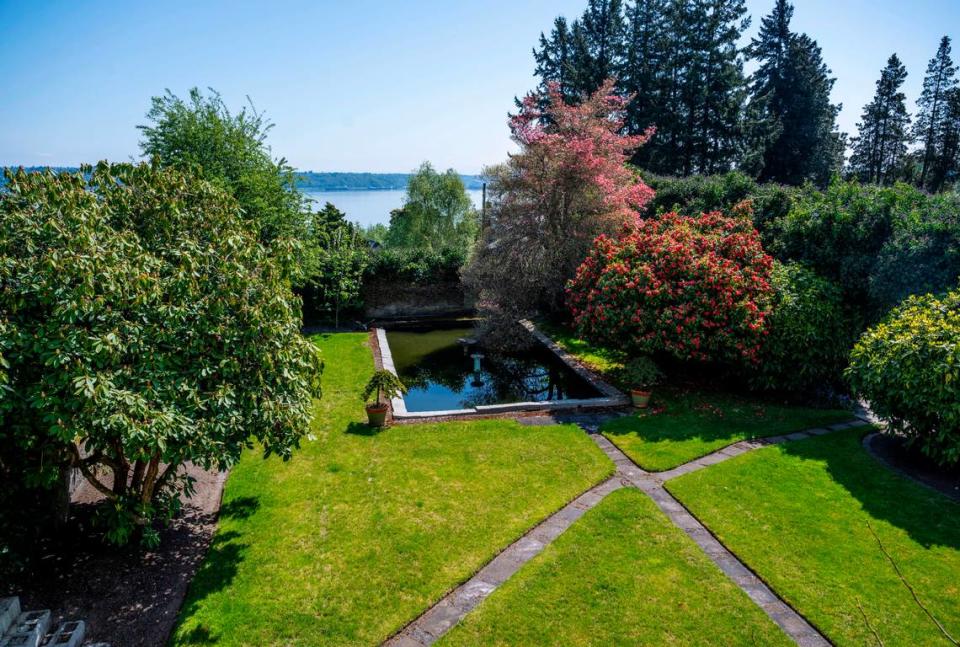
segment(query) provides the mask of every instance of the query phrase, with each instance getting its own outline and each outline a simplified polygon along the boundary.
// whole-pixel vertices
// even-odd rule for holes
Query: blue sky
[[[70,165],[102,159],[122,160],[137,156],[138,131],[151,96],[169,88],[180,94],[192,86],[216,87],[230,104],[239,107],[247,94],[277,124],[269,138],[274,152],[303,170],[408,171],[424,160],[470,173],[504,158],[511,147],[505,117],[514,97],[533,87],[531,48],[556,15],[579,16],[586,0],[387,1],[364,0],[312,2],[72,2],[0,0],[0,59],[5,63],[0,88],[0,165]],[[833,98],[844,103],[840,127],[851,134],[888,56],[896,50],[911,73],[906,88],[912,109],[926,65],[943,34],[960,37],[960,0],[795,0],[794,28],[816,37],[837,80]],[[748,0],[754,31],[774,0]]]

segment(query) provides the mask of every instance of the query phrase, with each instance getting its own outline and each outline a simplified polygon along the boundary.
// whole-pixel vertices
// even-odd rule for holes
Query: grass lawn
[[[462,621],[441,642],[444,647],[502,645],[726,645],[786,645],[793,643],[701,552],[699,548],[665,517],[648,497],[633,488],[616,491],[590,511]]]
[[[870,456],[859,443],[863,432],[853,430],[757,450],[668,483],[668,488],[733,551],[800,612],[838,645],[878,645],[868,623],[886,645],[941,645],[946,643],[912,598],[869,530],[871,526],[926,606],[955,637],[960,636],[960,505],[887,469]]]
[[[723,394],[709,394],[697,391],[679,391],[662,389],[655,394],[652,410],[609,421],[601,429],[602,433],[640,466],[651,471],[664,471],[722,448],[733,443],[750,438],[779,435],[852,419],[850,411],[809,408],[776,404],[758,400]]]
[[[494,420],[396,427],[374,434],[365,424],[359,392],[374,368],[364,333],[318,336],[326,363],[323,399],[318,402],[313,435],[289,463],[264,459],[255,451],[247,452],[227,481],[219,527],[208,555],[192,583],[171,645],[376,645],[419,614],[537,522],[613,472],[612,464],[581,431],[572,426],[523,427],[512,421]]]
[[[851,412],[781,405],[739,396],[664,388],[656,389],[652,411],[608,422],[601,431],[642,468],[652,471],[664,471],[742,440],[758,437],[773,436],[852,419]],[[538,327],[558,344],[585,364],[622,389],[629,388],[618,378],[628,356],[621,351],[595,345],[578,337],[568,328],[547,322],[538,322]]]

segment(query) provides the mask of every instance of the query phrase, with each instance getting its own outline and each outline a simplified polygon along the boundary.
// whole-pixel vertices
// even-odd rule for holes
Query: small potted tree
[[[375,391],[376,397],[374,402],[366,404],[366,409],[369,425],[373,427],[384,427],[388,406],[387,401],[404,393],[406,388],[395,374],[389,371],[381,369],[374,373],[364,389],[362,397],[366,402]]]
[[[662,373],[651,359],[647,356],[640,356],[629,361],[624,368],[624,378],[631,388],[631,396],[634,407],[642,409],[646,408],[650,402],[652,388],[657,385],[662,377]]]

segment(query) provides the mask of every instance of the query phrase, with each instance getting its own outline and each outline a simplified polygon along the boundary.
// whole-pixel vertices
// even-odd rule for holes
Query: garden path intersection
[[[714,536],[710,531],[664,488],[664,483],[672,479],[713,465],[761,447],[804,439],[837,431],[872,424],[861,419],[784,435],[741,441],[664,472],[649,472],[641,468],[599,432],[600,416],[571,416],[566,422],[573,422],[579,425],[616,466],[616,474],[585,492],[509,546],[470,578],[385,642],[385,647],[421,647],[433,644],[498,588],[591,509],[613,492],[624,487],[637,488],[651,498],[662,512],[679,528],[788,636],[801,647],[827,646],[831,644],[816,628],[778,596]],[[524,424],[554,424],[559,421],[550,415],[521,419]]]

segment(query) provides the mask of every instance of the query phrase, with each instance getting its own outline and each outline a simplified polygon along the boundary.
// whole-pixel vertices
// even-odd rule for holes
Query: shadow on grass
[[[757,398],[749,398],[717,393],[706,393],[698,391],[669,390],[654,397],[650,410],[610,421],[601,428],[603,432],[612,436],[626,436],[635,435],[648,443],[698,441],[709,443],[724,441],[728,444],[744,438],[755,438],[782,434],[850,419],[854,414],[842,411],[793,406]]]
[[[942,546],[960,550],[960,504],[942,494],[917,483],[898,473],[869,454],[862,444],[862,437],[870,432],[849,431],[780,445],[781,450],[787,455],[824,463],[831,477],[859,501],[865,511],[874,518],[883,520],[907,532],[911,538],[925,547]]]
[[[359,436],[369,436],[367,437],[375,436],[382,432],[387,427],[373,427],[365,423],[357,422],[349,422],[345,430],[345,433]]]
[[[240,497],[231,500],[221,506],[219,513],[220,518],[239,519],[246,519],[253,515],[260,507],[259,498],[251,495],[246,497]]]
[[[240,541],[241,534],[235,531],[217,532],[214,537],[205,558],[192,581],[179,616],[181,621],[190,619],[199,609],[203,601],[209,596],[222,591],[230,585],[237,573],[245,552],[249,545]],[[170,645],[185,644],[214,644],[218,641],[205,626],[199,625],[182,634],[174,630]],[[243,502],[230,510],[231,502],[221,508],[221,516],[241,515],[236,518],[243,518],[250,515],[259,506],[254,497],[244,497],[235,501]]]

